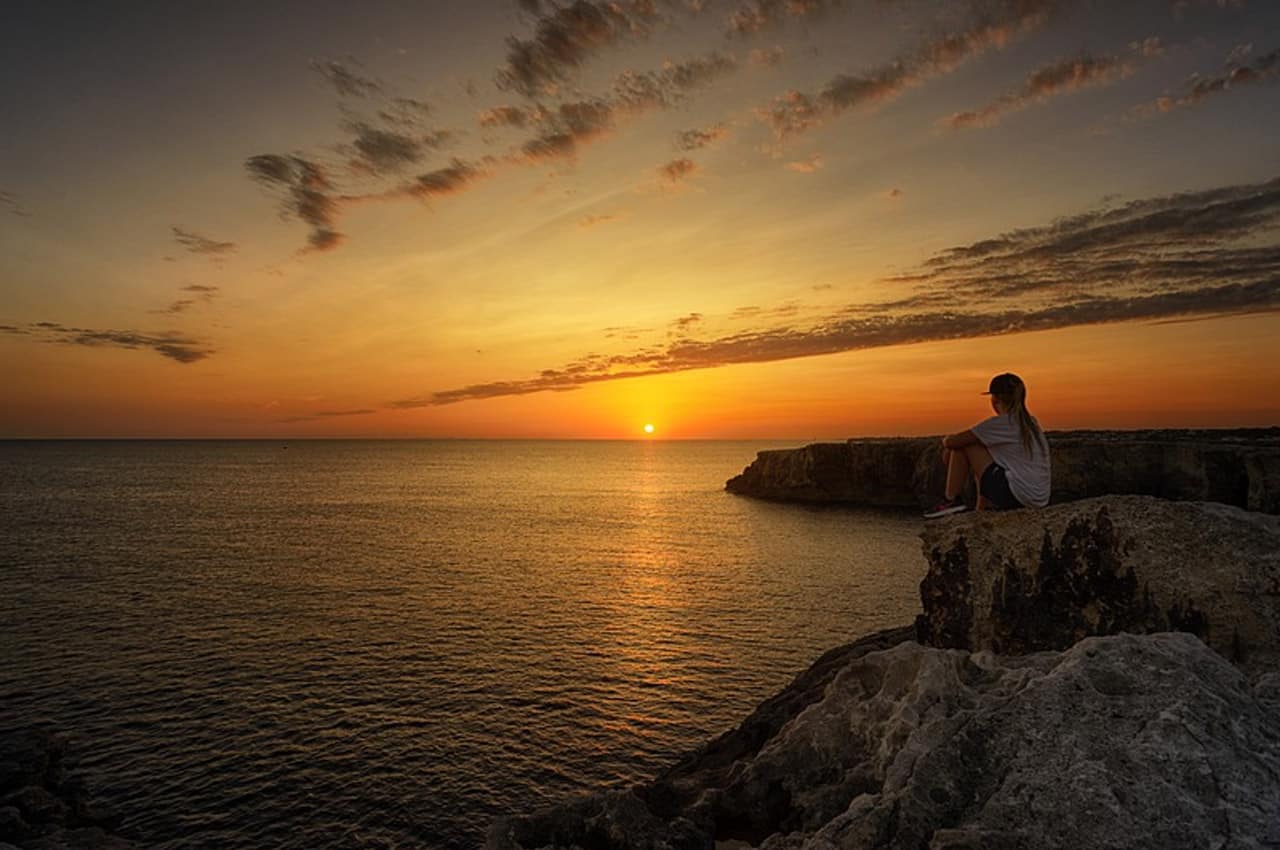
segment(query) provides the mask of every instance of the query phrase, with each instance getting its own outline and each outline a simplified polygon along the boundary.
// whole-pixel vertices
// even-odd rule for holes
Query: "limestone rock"
[[[925,647],[913,642],[848,657],[817,699],[798,712],[754,752],[744,752],[729,769],[684,772],[700,784],[672,795],[668,779],[579,801],[554,812],[502,822],[489,839],[493,850],[588,847],[598,850],[647,850],[744,846],[769,850],[959,850],[963,848],[1125,848],[1157,850],[1264,847],[1280,841],[1280,706],[1251,687],[1246,677],[1190,634],[1166,633],[1089,638],[1064,652],[1011,657]]]
[[[1052,503],[1112,494],[1150,495],[1172,500],[1215,501],[1261,512],[1280,513],[1280,428],[1262,429],[1126,431],[1066,431],[1049,433],[1053,471]],[[890,507],[925,507],[941,498],[944,479],[938,437],[857,439],[842,443],[818,443],[794,449],[763,451],[742,473],[726,482],[726,489],[737,494],[784,501],[829,502]]]
[[[927,523],[921,536],[929,570],[921,585],[922,613],[917,620],[917,639],[940,648],[988,649],[1004,654],[1063,649],[1088,635],[1181,630],[1198,635],[1217,651],[1254,673],[1280,669],[1280,518],[1212,503],[1173,502],[1142,496],[1110,496],[1034,510],[971,513]]]

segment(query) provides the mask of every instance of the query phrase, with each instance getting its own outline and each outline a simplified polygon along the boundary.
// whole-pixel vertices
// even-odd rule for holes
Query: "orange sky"
[[[380,3],[308,17],[287,46],[270,37],[272,11],[251,28],[237,10],[172,12],[172,21],[63,20],[32,9],[5,35],[4,74],[24,84],[0,94],[0,112],[20,118],[0,150],[0,365],[6,377],[0,437],[93,436],[633,438],[651,421],[658,437],[816,439],[955,431],[987,413],[981,393],[992,373],[1017,371],[1029,384],[1029,405],[1048,428],[1278,425],[1280,421],[1280,112],[1275,95],[1280,8],[1152,1],[1092,13],[1056,0],[782,5],[751,0],[602,4],[581,0],[406,9]]]

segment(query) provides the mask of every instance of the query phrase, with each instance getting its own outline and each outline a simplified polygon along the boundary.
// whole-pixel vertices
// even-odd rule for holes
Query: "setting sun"
[[[651,435],[655,432],[655,428],[653,424],[648,423],[643,426],[643,430],[646,434]]]

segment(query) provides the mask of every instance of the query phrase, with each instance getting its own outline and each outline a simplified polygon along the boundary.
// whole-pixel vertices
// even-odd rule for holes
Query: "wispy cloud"
[[[172,230],[174,240],[187,251],[194,254],[217,258],[233,253],[238,249],[234,242],[217,240],[174,226]]]
[[[1093,210],[1045,225],[1012,231],[935,254],[914,270],[885,280],[902,291],[896,300],[847,305],[801,323],[796,316],[775,315],[773,323],[728,334],[680,339],[615,355],[592,354],[529,378],[476,384],[394,401],[392,407],[409,408],[547,391],[570,391],[593,383],[735,364],[765,362],[912,343],[964,339],[1093,324],[1271,311],[1280,309],[1280,248],[1274,236],[1280,223],[1280,178],[1268,182],[1156,197]],[[767,319],[765,308],[748,307],[734,312],[731,320]]]
[[[341,410],[321,411],[282,418],[275,420],[280,423],[299,423],[317,421],[328,419],[369,415],[378,412],[373,409],[352,409],[348,410]]]
[[[788,162],[785,167],[790,170],[801,173],[813,173],[821,169],[824,165],[823,157],[819,154],[815,154],[803,160],[793,161]]]
[[[324,168],[316,162],[294,155],[263,154],[251,157],[245,162],[246,169],[253,179],[278,193],[282,215],[299,220],[311,227],[308,238],[308,250],[323,251],[337,247],[346,237],[335,229],[339,205],[334,186]]]
[[[678,158],[665,163],[657,169],[660,178],[670,184],[681,183],[696,173],[699,169],[695,162],[687,158]]]
[[[611,2],[594,2],[590,0],[575,0],[563,6],[537,4],[537,15],[532,38],[508,38],[506,62],[496,75],[496,82],[499,87],[531,98],[551,93],[596,52],[630,38],[647,35],[659,19],[656,4],[645,0],[615,0]]]
[[[994,126],[1007,114],[1048,100],[1053,97],[1087,88],[1106,85],[1130,75],[1135,67],[1131,59],[1109,56],[1094,57],[1087,53],[1045,65],[1030,73],[1019,88],[1003,95],[979,109],[954,113],[941,121],[945,126],[955,129]]]
[[[23,209],[15,195],[9,192],[0,191],[0,207],[7,207],[10,214],[24,217],[30,214]]]
[[[731,14],[727,23],[727,34],[731,36],[740,36],[751,35],[780,26],[789,20],[805,20],[819,17],[843,5],[842,0],[752,0],[738,6]]]
[[[1250,51],[1237,47],[1228,58],[1225,69],[1220,73],[1207,76],[1194,76],[1186,84],[1181,92],[1160,97],[1150,103],[1141,105],[1134,110],[1134,114],[1143,117],[1198,105],[1209,98],[1229,92],[1237,88],[1272,81],[1280,77],[1280,49],[1273,50],[1256,58],[1251,62],[1243,61]]]
[[[215,299],[219,292],[219,287],[207,285],[193,284],[182,287],[180,291],[187,295],[171,302],[168,306],[162,309],[150,311],[155,314],[168,315],[177,315],[185,313],[193,307],[203,303],[207,304]]]
[[[757,110],[757,117],[781,138],[807,131],[849,110],[877,105],[898,97],[905,91],[932,78],[951,72],[966,61],[991,49],[1003,47],[1019,35],[1042,24],[1056,5],[1057,0],[999,0],[992,9],[979,14],[955,31],[931,38],[913,50],[885,64],[858,74],[842,74],[832,78],[817,94],[792,90],[774,99],[771,104]]]
[[[721,122],[705,128],[696,128],[678,132],[675,139],[674,145],[677,150],[688,152],[707,147],[727,137],[729,133],[728,128]]]
[[[601,214],[597,215],[591,215],[580,218],[577,223],[580,228],[589,228],[613,222],[620,220],[620,216],[616,214]]]
[[[338,95],[345,97],[363,98],[379,95],[382,91],[382,87],[377,81],[351,69],[347,63],[335,60],[315,60],[310,65]]]
[[[187,336],[170,332],[154,332],[130,330],[96,329],[68,326],[53,322],[44,321],[21,325],[0,325],[0,333],[25,336],[46,343],[94,348],[111,348],[135,350],[151,350],[166,358],[182,364],[191,364],[207,358],[214,353],[204,342]]]

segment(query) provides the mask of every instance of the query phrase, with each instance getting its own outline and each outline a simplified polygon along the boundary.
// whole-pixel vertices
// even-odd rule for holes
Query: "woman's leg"
[[[981,492],[981,479],[988,466],[992,463],[993,459],[988,449],[980,443],[975,443],[963,448],[966,457],[965,464],[972,473],[978,488],[978,500],[977,509],[982,510],[994,507],[989,501],[984,498]]]
[[[947,470],[945,490],[944,496],[947,501],[951,501],[958,497],[964,488],[970,467],[966,451],[962,449],[943,449],[943,460]]]

